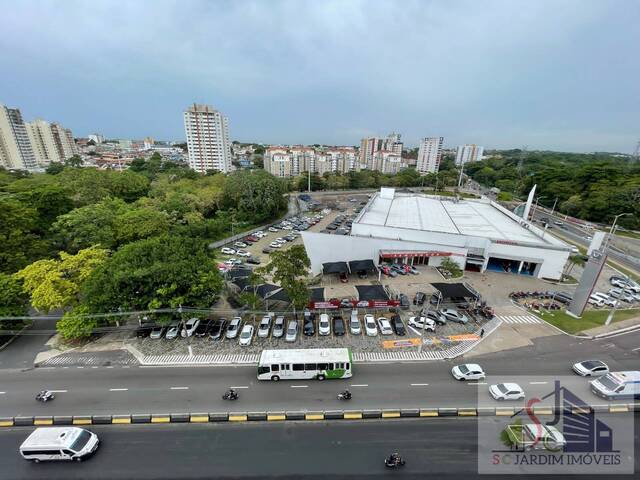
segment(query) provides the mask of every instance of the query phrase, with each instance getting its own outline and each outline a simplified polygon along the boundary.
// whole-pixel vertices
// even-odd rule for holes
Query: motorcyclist
[[[339,399],[349,400],[352,396],[351,392],[347,389],[347,390],[342,391],[338,396]]]
[[[389,457],[387,461],[388,464],[391,465],[397,466],[401,464],[402,460],[400,456],[397,452],[393,452]]]
[[[232,388],[230,388],[227,392],[226,396],[228,397],[226,398],[232,399],[237,398],[238,395],[236,391]]]

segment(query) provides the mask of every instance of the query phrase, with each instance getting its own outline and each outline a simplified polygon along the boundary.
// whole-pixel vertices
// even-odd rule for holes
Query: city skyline
[[[211,104],[228,116],[233,139],[270,144],[308,144],[357,145],[361,138],[399,130],[407,146],[416,146],[424,134],[444,135],[449,146],[472,143],[492,148],[519,148],[568,151],[632,152],[638,139],[634,116],[640,107],[632,45],[640,43],[636,21],[640,14],[640,5],[609,2],[493,2],[490,7],[474,3],[403,2],[401,8],[390,2],[320,2],[299,9],[294,2],[190,3],[155,2],[152,21],[147,4],[124,4],[114,9],[112,3],[95,2],[89,15],[76,3],[24,2],[6,8],[0,26],[5,33],[0,40],[7,74],[0,81],[3,104],[20,108],[25,118],[49,118],[69,127],[80,137],[99,131],[111,138],[153,138],[184,139],[182,114],[185,104]],[[387,35],[378,36],[373,25],[384,24]],[[69,24],[74,24],[74,35],[65,34]]]

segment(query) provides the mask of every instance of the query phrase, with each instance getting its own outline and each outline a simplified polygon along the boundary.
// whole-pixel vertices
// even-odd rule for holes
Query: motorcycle
[[[337,399],[340,400],[349,400],[352,398],[352,394],[347,390],[343,392],[342,392],[337,395]]]
[[[233,390],[230,390],[226,392],[222,397],[223,400],[237,400],[239,397],[238,393]]]
[[[392,455],[389,457],[385,458],[385,466],[389,468],[398,468],[405,465],[405,460],[403,459],[398,455]]]
[[[47,390],[43,390],[36,395],[35,399],[38,401],[45,403],[55,398],[55,395],[51,392]]]

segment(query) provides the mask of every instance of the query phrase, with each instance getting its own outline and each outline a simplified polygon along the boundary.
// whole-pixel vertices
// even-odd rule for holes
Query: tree
[[[64,164],[60,162],[52,162],[46,167],[45,172],[46,173],[52,175],[56,175],[60,173],[64,170]]]
[[[260,145],[259,145],[254,148],[254,154],[261,155],[262,155],[265,153],[265,149],[264,146]]]
[[[164,235],[127,244],[116,252],[88,278],[82,289],[83,302],[96,312],[112,312],[121,308],[127,311],[163,308],[176,308],[180,305],[190,305],[208,308],[215,302],[223,284],[222,279],[202,240],[174,235]]]
[[[69,158],[65,161],[65,165],[71,167],[81,167],[84,163],[82,159],[79,155],[73,155],[73,156]]]
[[[117,217],[114,227],[118,244],[125,244],[137,240],[167,233],[171,224],[168,214],[151,207],[144,207],[140,208],[135,208],[124,212]]]
[[[65,341],[77,340],[90,337],[98,323],[95,317],[88,316],[90,312],[88,307],[84,305],[80,305],[69,312],[65,312],[62,319],[57,322],[56,325],[57,330]]]
[[[284,185],[274,176],[263,170],[241,170],[228,175],[224,186],[223,205],[229,208],[235,208],[238,213],[238,219],[251,222],[261,222],[276,216],[286,208],[287,202]]]
[[[569,277],[573,269],[577,264],[583,268],[589,258],[581,254],[575,254],[569,256],[565,276]]]
[[[86,280],[96,268],[105,263],[108,257],[108,250],[92,247],[79,251],[75,256],[60,251],[60,260],[50,259],[40,260],[35,262],[16,273],[15,277],[23,282],[24,291],[30,296],[31,305],[37,310],[47,312],[57,309],[63,309],[76,306],[80,300],[79,294],[81,288]]]
[[[462,276],[462,271],[459,265],[455,262],[448,258],[444,258],[441,263],[440,266],[442,269],[448,271],[451,275],[454,278]]]
[[[22,285],[18,278],[7,274],[0,273],[0,317],[14,317],[27,316],[28,312],[28,297],[22,288]],[[21,320],[0,320],[0,330],[12,329],[20,326],[24,322]]]
[[[307,272],[310,266],[310,261],[303,245],[295,245],[288,249],[274,252],[270,256],[270,261],[264,268],[260,269],[260,273],[271,273],[274,281],[280,285],[291,299],[294,309],[300,309],[307,305],[309,298],[309,294],[306,282]]]
[[[23,267],[33,260],[42,256],[46,250],[44,244],[35,232],[38,221],[38,215],[36,209],[29,206],[12,196],[0,196],[0,272],[14,272]]]

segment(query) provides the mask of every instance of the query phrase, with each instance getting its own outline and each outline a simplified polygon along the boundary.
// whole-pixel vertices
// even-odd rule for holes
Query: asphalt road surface
[[[356,365],[353,378],[337,381],[284,381],[278,382],[256,381],[256,367],[90,368],[50,368],[0,370],[0,416],[206,412],[227,411],[331,410],[340,409],[394,408],[417,408],[459,406],[522,406],[523,402],[496,402],[488,394],[489,383],[512,381],[520,383],[528,397],[545,395],[553,390],[555,379],[560,375],[562,382],[584,401],[591,404],[606,403],[588,391],[588,380],[572,374],[569,367],[576,361],[597,358],[607,362],[613,370],[637,369],[640,364],[640,332],[595,341],[577,339],[562,335],[540,338],[531,346],[474,358],[470,360],[481,364],[489,376],[484,382],[457,382],[450,376],[450,369],[456,362],[368,364]],[[40,405],[33,398],[36,392],[45,388],[58,392],[55,401]],[[228,387],[237,387],[241,399],[234,402],[224,402],[220,396]],[[337,401],[336,394],[346,387],[354,394],[350,402]]]
[[[99,435],[102,443],[95,456],[83,462],[29,463],[19,456],[18,447],[32,429],[28,428],[0,429],[0,477],[4,480],[35,479],[160,479],[263,478],[370,478],[374,477],[488,479],[490,475],[477,475],[478,419],[447,419],[340,422],[298,423],[150,425],[108,426],[94,426],[90,429]],[[393,451],[399,452],[408,462],[402,469],[390,471],[383,466],[383,459]],[[499,475],[492,478],[526,478],[523,474],[518,477]],[[500,422],[494,418],[482,418],[481,422]],[[638,428],[633,441],[638,451]],[[631,474],[614,478],[638,478]],[[571,475],[570,478],[582,479],[590,477]],[[542,478],[569,478],[560,476],[546,476]],[[640,469],[637,456],[634,469]],[[591,477],[597,479],[608,478],[600,475]]]

